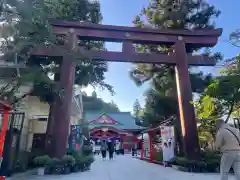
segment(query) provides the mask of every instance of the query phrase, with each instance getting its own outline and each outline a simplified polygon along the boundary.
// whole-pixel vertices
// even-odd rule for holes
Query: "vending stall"
[[[141,151],[141,159],[143,160],[147,160],[150,162],[160,163],[161,162],[166,165],[167,165],[170,160],[175,157],[175,143],[176,143],[175,139],[174,126],[173,126],[166,124],[162,124],[158,126],[153,128],[149,128],[143,132],[139,138],[142,142]]]
[[[142,133],[142,142],[141,155],[141,159],[148,159],[149,161],[150,162],[154,162],[152,161],[156,160],[156,155],[158,148],[157,148],[159,140],[156,139],[160,136],[157,135],[160,133],[160,128],[158,127],[156,128],[150,128],[146,130],[146,131]]]

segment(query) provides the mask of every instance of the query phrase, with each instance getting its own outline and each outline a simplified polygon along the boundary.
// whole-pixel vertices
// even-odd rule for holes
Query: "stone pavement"
[[[174,179],[181,180],[191,180],[189,179],[198,180],[219,180],[220,178],[219,174],[210,174],[190,173],[182,172],[175,170],[171,168],[166,168],[159,165],[152,164],[133,158],[129,155],[122,156],[117,156],[115,160],[110,161],[108,160],[104,161],[98,156],[96,156],[96,160],[93,164],[91,170],[87,172],[77,173],[72,174],[68,175],[56,175],[45,176],[41,177],[33,176],[18,178],[9,178],[12,180],[36,180],[40,179],[51,180],[176,180]],[[233,180],[234,176],[230,176],[229,180]]]

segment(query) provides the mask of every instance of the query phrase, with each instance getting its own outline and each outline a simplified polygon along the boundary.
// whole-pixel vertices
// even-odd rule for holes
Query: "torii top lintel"
[[[81,38],[81,39],[100,40],[116,42],[121,42],[127,40],[131,41],[132,43],[153,44],[173,44],[178,41],[180,35],[186,44],[193,44],[199,47],[210,47],[216,45],[217,41],[219,37],[222,33],[222,29],[210,29],[188,30],[159,29],[128,27],[120,26],[104,25],[88,23],[83,23],[76,21],[53,20],[49,21],[52,26],[54,34],[67,34],[70,28],[74,29],[75,34]]]

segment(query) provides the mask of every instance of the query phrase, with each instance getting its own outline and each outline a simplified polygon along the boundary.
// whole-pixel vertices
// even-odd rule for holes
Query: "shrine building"
[[[141,132],[142,128],[135,123],[135,119],[131,114],[130,112],[114,112],[106,113],[108,112],[103,113],[97,112],[85,112],[85,116],[84,118],[88,125],[90,132],[90,138],[97,144],[98,144],[103,140],[110,140],[114,142],[120,142],[123,150],[127,151],[131,150],[132,145],[136,144],[138,140],[137,135]]]

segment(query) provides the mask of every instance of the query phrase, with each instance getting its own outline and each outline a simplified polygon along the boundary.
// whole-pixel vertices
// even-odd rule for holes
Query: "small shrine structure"
[[[120,142],[121,144],[121,148],[126,152],[130,152],[132,147],[137,145],[138,140],[137,138],[137,134],[141,132],[143,128],[137,125],[136,125],[134,117],[132,116],[130,112],[112,112],[108,113],[106,112],[102,113],[98,112],[86,112],[85,115],[85,121],[88,122],[89,126],[90,134],[90,138],[97,144],[101,142],[103,140],[110,140],[113,142]]]

